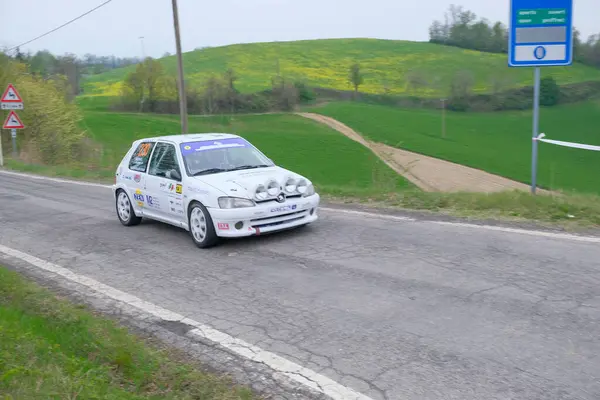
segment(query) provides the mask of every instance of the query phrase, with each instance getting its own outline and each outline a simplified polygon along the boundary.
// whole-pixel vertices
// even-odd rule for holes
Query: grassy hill
[[[239,44],[193,51],[184,54],[184,67],[187,81],[193,86],[199,86],[209,74],[220,74],[232,67],[239,78],[235,85],[241,92],[253,92],[269,88],[272,76],[276,75],[278,63],[282,75],[295,80],[304,80],[314,86],[343,90],[350,90],[347,77],[350,65],[359,62],[366,79],[360,90],[366,93],[383,93],[386,86],[391,94],[411,94],[423,96],[438,95],[448,88],[456,72],[463,70],[470,71],[475,81],[474,92],[489,92],[497,82],[504,82],[505,88],[532,85],[532,70],[528,68],[508,68],[506,55],[485,53],[422,42],[370,39],[324,39],[303,41]],[[120,85],[126,74],[136,67],[130,66],[85,78],[83,85],[85,95],[118,96]],[[591,80],[600,80],[600,70],[582,65],[575,65],[571,67],[556,67],[544,69],[543,76],[552,75],[560,85]],[[413,93],[407,89],[406,75],[411,70],[417,70],[430,82],[429,87]],[[176,76],[176,57],[172,56],[160,59],[169,74]]]
[[[446,126],[446,139],[441,136],[442,119],[440,111],[422,110],[403,110],[391,107],[352,103],[335,102],[321,107],[315,107],[311,111],[332,117],[346,124],[371,140],[480,169],[530,184],[531,158],[531,131],[532,117],[530,111],[485,113],[447,113]],[[545,188],[574,190],[581,192],[600,194],[600,152],[575,149],[540,143],[538,181]],[[540,109],[540,132],[545,132],[547,138],[596,145],[600,145],[600,100]]]

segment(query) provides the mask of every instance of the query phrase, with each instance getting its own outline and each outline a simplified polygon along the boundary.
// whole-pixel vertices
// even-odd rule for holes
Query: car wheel
[[[192,239],[198,248],[207,248],[216,245],[220,239],[216,234],[212,219],[208,211],[205,206],[198,202],[193,202],[190,207],[188,212],[189,230]]]
[[[127,194],[124,190],[119,190],[117,193],[116,203],[116,207],[117,215],[121,223],[126,226],[132,226],[137,225],[141,222],[142,218],[135,215],[131,202]]]

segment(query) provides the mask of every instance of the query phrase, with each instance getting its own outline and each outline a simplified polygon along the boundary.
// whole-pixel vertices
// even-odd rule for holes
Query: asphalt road
[[[423,221],[387,220],[334,211],[321,211],[321,220],[304,230],[229,242],[209,250],[196,249],[185,231],[151,221],[130,229],[122,226],[115,215],[112,197],[109,189],[36,180],[0,174],[0,244],[52,262],[204,323],[323,374],[374,399],[600,399],[600,244]]]

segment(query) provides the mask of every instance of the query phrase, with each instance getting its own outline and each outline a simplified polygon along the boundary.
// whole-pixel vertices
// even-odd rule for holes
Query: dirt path
[[[332,118],[318,114],[310,113],[296,113],[299,115],[327,125],[368,148],[390,167],[413,183],[424,191],[455,192],[461,191],[474,192],[497,192],[507,190],[530,190],[528,185],[480,170],[454,163],[388,146],[384,144],[369,141],[346,125]]]

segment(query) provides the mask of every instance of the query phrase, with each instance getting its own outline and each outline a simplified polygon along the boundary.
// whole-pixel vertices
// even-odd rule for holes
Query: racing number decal
[[[151,147],[151,144],[149,143],[144,143],[140,145],[140,148],[137,155],[139,157],[143,157],[147,156]]]
[[[182,186],[181,184],[177,184],[176,187],[176,193],[178,194],[182,194]]]

